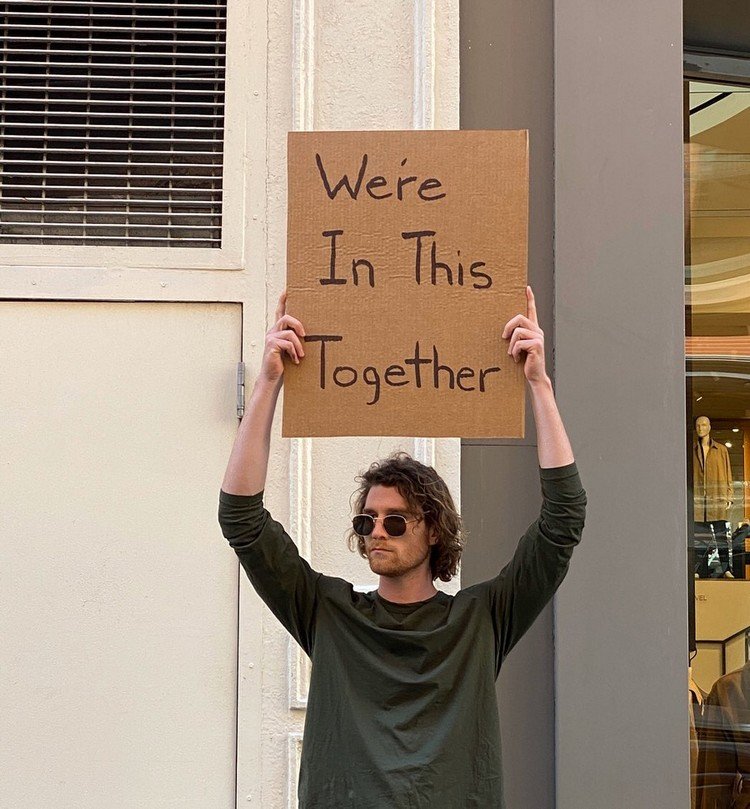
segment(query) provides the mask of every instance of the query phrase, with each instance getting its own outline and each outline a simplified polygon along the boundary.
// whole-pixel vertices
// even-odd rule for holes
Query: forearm
[[[568,465],[574,461],[574,455],[557,406],[551,382],[546,376],[543,380],[529,383],[530,395],[537,433],[537,443],[539,466],[543,468],[553,468]]]
[[[265,487],[270,448],[270,435],[276,405],[281,386],[281,379],[271,382],[259,377],[255,385],[245,414],[240,425],[230,457],[221,488],[226,493],[240,495],[252,495],[261,492]]]

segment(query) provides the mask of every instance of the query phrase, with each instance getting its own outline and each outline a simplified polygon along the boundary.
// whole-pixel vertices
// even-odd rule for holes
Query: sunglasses
[[[389,536],[394,537],[399,537],[404,535],[407,529],[408,523],[420,521],[416,518],[408,520],[403,516],[396,514],[376,518],[368,514],[358,514],[353,517],[352,522],[352,526],[355,533],[361,537],[368,537],[373,533],[377,520],[381,520],[384,529]]]

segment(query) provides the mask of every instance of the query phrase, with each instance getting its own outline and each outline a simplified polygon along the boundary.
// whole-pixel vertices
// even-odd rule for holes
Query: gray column
[[[686,690],[687,640],[683,300],[682,30],[680,0],[620,4],[595,0],[557,0],[555,7],[555,337],[557,393],[589,496],[589,516],[583,542],[556,603],[557,803],[559,809],[602,807],[685,809],[689,806],[688,731]]]
[[[530,138],[530,176],[529,277],[536,294],[542,327],[547,331],[550,366],[552,350],[553,244],[553,23],[552,0],[474,0],[461,6],[461,127],[467,129],[528,129]],[[527,437],[524,441],[464,442],[462,449],[462,508],[470,536],[461,571],[464,585],[489,578],[511,557],[521,533],[538,514],[540,502],[536,441],[530,410],[527,405]],[[510,656],[497,682],[503,741],[505,790],[508,809],[554,809],[554,721],[552,611],[549,606]]]

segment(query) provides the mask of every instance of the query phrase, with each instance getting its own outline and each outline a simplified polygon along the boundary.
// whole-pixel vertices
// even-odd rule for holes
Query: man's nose
[[[377,537],[381,538],[389,536],[388,535],[383,526],[383,518],[375,519],[372,534],[373,537]]]

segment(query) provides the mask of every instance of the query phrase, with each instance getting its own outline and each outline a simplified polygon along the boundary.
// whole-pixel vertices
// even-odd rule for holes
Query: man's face
[[[414,520],[421,514],[414,514],[403,497],[395,487],[377,485],[370,488],[362,511],[376,518],[394,514],[403,515],[408,521],[405,535],[398,537],[390,537],[383,527],[382,520],[377,520],[372,534],[365,538],[365,548],[370,566],[373,572],[379,575],[396,578],[422,567],[429,569],[430,548],[437,540],[429,534],[424,519]]]
[[[710,420],[706,416],[701,416],[696,419],[695,427],[697,435],[701,438],[709,435],[711,427]]]

